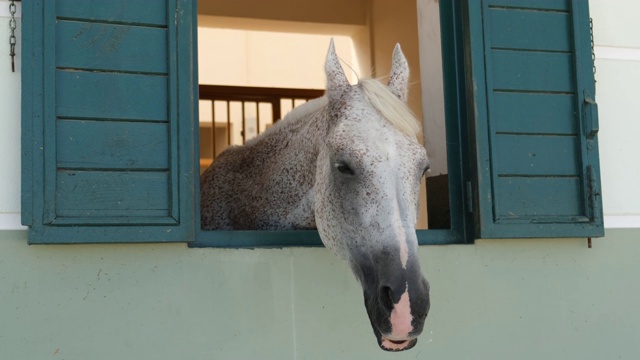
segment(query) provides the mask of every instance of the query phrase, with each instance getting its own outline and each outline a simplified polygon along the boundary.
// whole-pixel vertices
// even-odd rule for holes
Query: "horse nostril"
[[[392,311],[394,306],[392,296],[392,290],[391,288],[387,286],[383,286],[380,290],[380,300],[385,309],[390,312]]]

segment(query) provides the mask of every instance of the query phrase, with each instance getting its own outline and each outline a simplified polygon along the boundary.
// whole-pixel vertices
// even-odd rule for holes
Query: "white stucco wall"
[[[601,172],[603,189],[603,203],[605,215],[605,224],[613,225],[627,217],[629,221],[633,221],[636,227],[640,227],[640,189],[636,184],[640,184],[640,163],[636,157],[640,152],[640,143],[636,138],[640,130],[640,108],[636,105],[640,92],[638,85],[640,81],[640,25],[636,16],[640,11],[640,2],[620,0],[609,1],[599,0],[591,0],[590,4],[592,17],[594,22],[594,39],[596,47],[596,62],[597,100],[599,104],[600,131],[599,135]]]

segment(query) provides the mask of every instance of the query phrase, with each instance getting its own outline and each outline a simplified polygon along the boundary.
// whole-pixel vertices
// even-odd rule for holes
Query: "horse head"
[[[375,335],[381,348],[390,351],[399,351],[413,348],[423,328],[430,304],[428,283],[421,271],[417,252],[418,246],[415,228],[417,217],[421,178],[430,165],[425,150],[416,139],[420,129],[417,121],[406,105],[409,71],[407,62],[399,46],[395,47],[389,83],[385,86],[374,80],[362,80],[356,85],[350,85],[341,66],[332,42],[326,59],[327,88],[329,127],[319,152],[316,170],[314,210],[316,225],[325,246],[348,263],[363,289],[365,306]]]

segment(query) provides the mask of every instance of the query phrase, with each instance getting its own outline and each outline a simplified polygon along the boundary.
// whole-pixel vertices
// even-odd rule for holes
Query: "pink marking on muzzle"
[[[412,322],[413,318],[411,311],[410,301],[408,289],[408,282],[405,291],[402,295],[398,303],[394,305],[390,315],[390,321],[392,329],[392,333],[383,337],[390,340],[405,340],[409,338],[409,335],[413,330]]]

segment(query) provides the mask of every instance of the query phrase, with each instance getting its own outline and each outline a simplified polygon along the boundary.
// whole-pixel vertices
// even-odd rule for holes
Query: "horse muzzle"
[[[386,351],[403,351],[413,348],[417,342],[417,338],[422,332],[430,304],[428,282],[421,276],[415,281],[406,281],[395,286],[384,285],[379,287],[376,291],[365,291],[365,304],[379,347]]]

